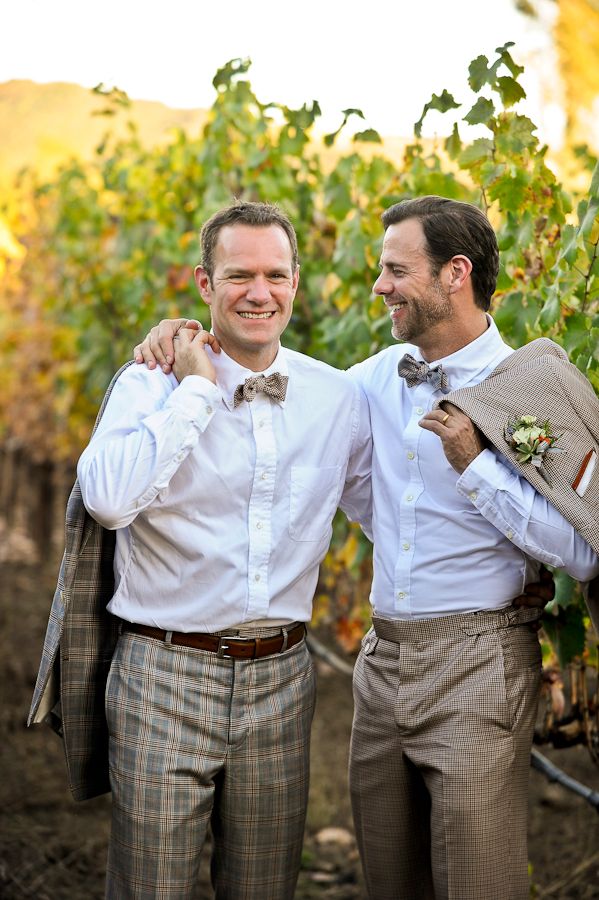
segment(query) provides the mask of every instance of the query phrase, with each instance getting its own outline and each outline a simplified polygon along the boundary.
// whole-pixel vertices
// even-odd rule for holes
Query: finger
[[[174,360],[175,351],[174,350],[173,339],[180,329],[186,327],[187,319],[180,318],[170,320],[168,319],[162,320],[157,327],[156,332],[156,347],[152,346],[157,358],[158,362],[162,365],[163,371],[170,371],[170,367]]]
[[[202,329],[194,335],[193,340],[199,341],[205,345],[209,345],[214,352],[220,353],[220,345],[215,335],[203,329]]]
[[[441,438],[447,437],[449,420],[448,414],[439,409],[428,413],[420,419],[418,423],[421,427],[434,433]]]
[[[465,415],[460,409],[453,404],[447,401],[443,401],[443,409],[451,415]]]
[[[543,608],[551,598],[546,595],[546,592],[537,589],[540,585],[531,585],[527,587],[527,592],[516,598],[513,602],[515,606],[535,608]]]
[[[420,421],[421,424],[425,422],[435,422],[443,425],[448,426],[452,417],[450,412],[443,408],[440,407],[425,414]]]
[[[189,319],[185,321],[185,326],[183,327],[193,330],[197,330],[202,331],[203,327],[199,321],[194,319]]]
[[[149,334],[142,343],[135,346],[133,353],[134,360],[137,364],[141,364],[145,363],[149,369],[156,369],[156,360],[150,348],[149,339]]]
[[[549,596],[549,600],[553,600],[555,596],[555,580],[552,572],[542,565],[539,574],[540,582],[548,592]]]

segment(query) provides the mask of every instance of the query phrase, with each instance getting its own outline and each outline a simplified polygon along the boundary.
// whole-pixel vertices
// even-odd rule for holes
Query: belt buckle
[[[233,638],[230,636],[220,636],[218,648],[216,653],[217,657],[221,659],[226,658],[234,658],[225,652],[225,651],[229,649],[229,645],[225,641]]]

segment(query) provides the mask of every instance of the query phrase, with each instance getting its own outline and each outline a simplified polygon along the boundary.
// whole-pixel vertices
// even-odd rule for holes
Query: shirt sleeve
[[[130,524],[139,513],[151,504],[160,491],[164,489],[210,423],[221,398],[220,390],[210,380],[194,375],[186,376],[179,385],[173,375],[167,376],[158,369],[151,371],[144,366],[129,366],[116,381],[99,424],[77,467],[77,473],[84,503],[89,513],[105,528],[116,529]]]
[[[350,520],[358,523],[369,540],[373,541],[372,532],[372,437],[368,401],[361,387],[355,384],[356,400],[354,407],[353,433],[344,489],[340,501],[340,507]]]
[[[513,470],[489,449],[478,455],[457,480],[458,492],[469,499],[482,515],[496,527],[504,536],[532,558],[553,567],[564,570],[574,578],[584,583],[599,575],[599,559],[591,547],[562,515],[545,497],[538,493],[528,481]]]

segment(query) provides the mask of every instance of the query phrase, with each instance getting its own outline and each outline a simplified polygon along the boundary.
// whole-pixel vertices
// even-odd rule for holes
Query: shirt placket
[[[415,549],[416,519],[416,510],[418,499],[424,488],[419,459],[419,447],[423,432],[418,423],[428,408],[430,397],[425,385],[410,389],[410,398],[412,405],[410,416],[403,433],[402,449],[406,475],[405,486],[399,501],[399,539],[394,576],[394,607],[397,613],[405,616],[413,613],[411,591],[412,571]]]
[[[248,604],[245,617],[249,619],[265,618],[268,613],[269,604],[268,583],[268,567],[272,544],[272,515],[276,469],[276,447],[272,415],[274,404],[270,398],[259,393],[249,405],[256,450],[254,474],[248,512],[249,550],[248,559]]]

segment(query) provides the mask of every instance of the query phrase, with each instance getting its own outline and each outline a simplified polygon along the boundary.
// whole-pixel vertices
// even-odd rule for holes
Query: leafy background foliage
[[[230,60],[214,76],[215,100],[199,136],[179,129],[167,146],[149,146],[141,139],[125,93],[96,88],[108,126],[91,161],[71,160],[45,180],[32,171],[22,171],[1,213],[10,228],[0,234],[0,273],[3,277],[0,317],[4,364],[0,372],[0,441],[17,443],[33,461],[72,464],[88,439],[95,413],[110,377],[153,323],[175,315],[203,316],[191,277],[199,252],[197,236],[204,219],[234,197],[274,201],[284,208],[297,227],[302,265],[301,283],[285,343],[344,369],[392,342],[387,314],[370,293],[382,241],[381,211],[404,197],[435,193],[480,204],[498,231],[502,265],[492,311],[505,339],[515,348],[543,334],[564,345],[572,360],[599,391],[599,165],[587,146],[576,148],[576,188],[567,188],[546,164],[547,146],[540,146],[534,123],[516,110],[523,95],[521,72],[506,43],[491,60],[482,54],[470,63],[467,79],[471,101],[465,104],[444,90],[427,101],[401,162],[390,160],[373,128],[357,132],[349,149],[338,146],[348,121],[363,117],[359,109],[343,110],[339,128],[320,143],[313,137],[320,110],[315,100],[295,110],[281,103],[260,101],[248,81],[249,60]],[[369,548],[360,535],[338,518],[333,544],[323,569],[315,617],[333,623],[340,644],[354,649],[368,617]],[[561,574],[547,631],[561,663],[584,652],[585,612],[576,584]],[[450,120],[449,138],[436,141],[422,139],[422,123],[432,112]]]

